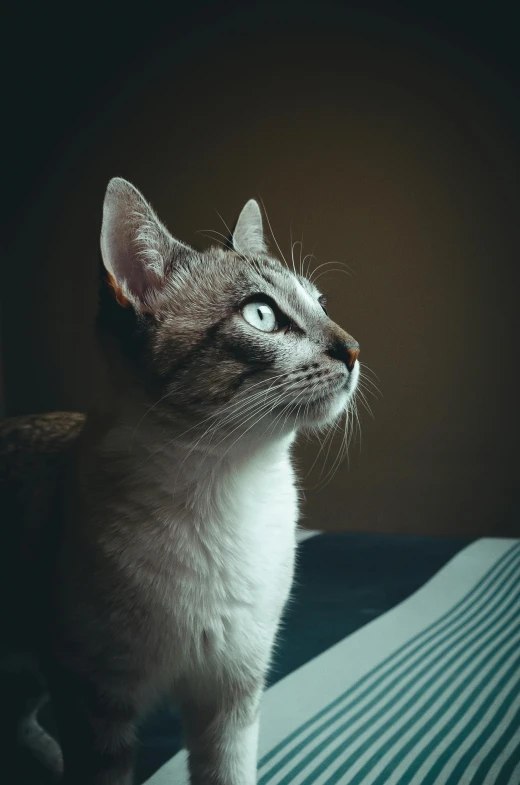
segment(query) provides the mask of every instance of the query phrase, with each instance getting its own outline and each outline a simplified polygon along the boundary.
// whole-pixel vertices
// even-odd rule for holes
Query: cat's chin
[[[359,365],[357,362],[354,369],[349,376],[347,380],[339,389],[334,390],[329,393],[325,393],[317,397],[307,404],[297,413],[296,424],[298,428],[306,429],[323,428],[329,426],[344,414],[350,401],[355,393],[359,376]]]
[[[304,407],[296,419],[297,427],[305,429],[310,428],[321,428],[330,425],[336,420],[345,412],[348,401],[351,396],[349,392],[342,390],[341,392],[318,398]]]
[[[273,422],[281,431],[298,429],[302,431],[325,428],[331,425],[344,414],[355,391],[356,381],[351,385],[344,386],[327,393],[323,393],[308,401],[301,403],[295,403],[291,411],[287,413],[287,405],[281,406],[279,412],[275,410]],[[281,416],[283,412],[286,412],[285,417]],[[283,425],[279,426],[281,421]]]
[[[286,415],[284,421],[284,428],[291,430],[311,430],[315,428],[324,428],[330,425],[344,413],[352,393],[344,389],[326,395],[322,395],[301,405],[297,404],[291,413]]]

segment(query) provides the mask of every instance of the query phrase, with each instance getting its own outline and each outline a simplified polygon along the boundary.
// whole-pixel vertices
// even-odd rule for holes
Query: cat
[[[9,673],[9,689],[2,698],[2,737],[7,746],[23,741],[69,785],[129,785],[132,780],[137,720],[166,695],[181,708],[192,785],[251,785],[255,782],[260,700],[278,627],[292,584],[299,498],[290,454],[297,432],[329,426],[342,416],[353,402],[359,375],[359,344],[327,316],[325,298],[307,278],[281,263],[268,251],[260,208],[254,199],[247,202],[225,247],[213,246],[201,253],[172,237],[139,191],[124,179],[114,177],[107,187],[102,216],[100,301],[97,328],[111,384],[88,414],[56,413],[8,419],[0,425],[1,613],[0,654]],[[60,745],[39,727],[36,711],[49,693]]]

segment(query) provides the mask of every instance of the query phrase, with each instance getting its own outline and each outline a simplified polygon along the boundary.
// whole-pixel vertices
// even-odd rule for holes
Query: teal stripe
[[[498,773],[495,785],[516,785],[520,780],[520,776],[517,776],[514,780],[515,774],[520,774],[520,717],[517,717],[517,725],[516,730],[518,737],[518,742],[512,754],[502,767]],[[518,772],[515,771],[518,767]]]
[[[324,769],[337,758],[339,754],[350,746],[367,730],[371,728],[375,720],[384,716],[401,697],[412,694],[409,700],[399,711],[403,712],[414,705],[416,692],[410,693],[408,684],[397,678],[389,688],[395,684],[402,684],[401,689],[376,714],[372,714],[367,721],[344,742],[330,754],[320,766],[320,771]],[[290,770],[291,777],[299,772],[333,741],[358,719],[367,715],[370,708],[381,705],[378,695],[370,703],[364,706],[315,747]],[[479,641],[486,632],[493,630],[507,611],[516,604],[516,596],[503,608],[499,606],[495,615],[499,619],[494,619],[481,629],[482,624],[492,613],[488,613],[472,628],[473,636],[466,641],[466,648],[475,642]],[[411,677],[415,682],[431,671],[431,664],[427,662],[420,670],[411,673]],[[434,673],[456,662],[460,655],[454,654],[443,663],[437,658],[437,666]],[[371,741],[366,741],[349,757],[349,763],[370,746]],[[374,734],[374,738],[381,734],[392,723],[392,718]],[[491,640],[507,627],[510,622],[506,622],[494,632]],[[424,690],[429,685],[434,683],[436,678],[434,674],[419,690]],[[309,777],[300,784],[312,785],[313,780]],[[468,630],[460,637],[460,641],[464,641],[468,636]],[[281,780],[279,785],[290,781],[287,774],[285,779]],[[323,723],[324,730],[332,722]],[[482,644],[476,652],[483,649],[486,644]],[[345,715],[346,711],[342,711],[338,716]]]
[[[259,781],[259,785],[266,785],[276,773],[288,763],[294,760],[298,753],[309,746],[311,740],[338,719],[345,715],[350,708],[356,706],[398,667],[399,663],[393,667],[389,673],[379,678],[376,682],[327,720],[323,722],[310,734],[271,768]],[[496,600],[492,606],[484,607],[464,620],[462,626],[462,634],[458,637],[462,640],[467,637],[474,629],[478,629],[494,612],[498,608],[504,612],[500,605],[503,600]],[[380,695],[377,694],[355,714],[339,729],[333,733],[333,738],[340,734],[348,724],[352,724],[359,718],[366,715],[369,710],[380,705]],[[327,747],[331,740],[327,739],[308,753],[290,773],[294,774],[302,769],[314,758],[317,753]],[[454,644],[453,634],[448,634],[427,651],[429,656],[446,641],[451,650]],[[385,693],[393,687],[402,683],[403,676],[399,675],[383,687]],[[413,675],[416,680],[431,669],[431,665],[427,663],[418,673]],[[508,591],[512,576],[509,574],[499,585],[501,591],[505,586]],[[473,627],[468,627],[468,621],[480,613],[481,617]],[[392,700],[395,701],[409,690],[405,684],[400,691]],[[370,722],[366,724],[355,734],[354,738],[361,734],[373,721],[373,717]],[[323,710],[313,720],[324,714]],[[425,641],[420,648],[430,641]],[[480,638],[483,630],[479,630]],[[513,604],[510,601],[508,608]],[[475,604],[471,603],[470,608]]]
[[[520,662],[520,658],[507,672],[500,680],[475,714],[470,724],[464,726],[445,747],[445,741],[452,729],[471,707],[474,693],[480,690],[479,685],[471,696],[461,705],[449,723],[444,726],[431,738],[429,743],[411,763],[402,776],[402,782],[413,782],[413,776],[421,767],[430,754],[436,750],[441,751],[431,769],[423,778],[420,785],[431,785],[456,752],[460,749],[460,745],[489,709],[499,692],[515,674],[515,670]],[[516,640],[497,664],[494,670],[495,674],[509,657],[510,653],[518,650],[518,643]]]
[[[470,781],[471,785],[484,785],[486,774],[496,758],[520,727],[520,707],[509,724],[509,725],[481,763]],[[466,769],[468,764],[483,745],[489,738],[491,731],[489,727],[485,727],[471,746],[461,758],[445,785],[458,785],[462,782],[461,775]],[[516,683],[502,703],[497,712],[503,714],[518,701],[518,683]]]
[[[349,779],[349,785],[359,785],[370,771],[380,757],[392,747],[408,729],[412,727],[423,712],[433,706],[436,702],[449,688],[449,682],[445,682],[430,697],[427,701],[421,704],[417,712],[403,724],[399,726],[395,734],[388,739],[382,746],[377,748],[373,755],[354,777]],[[352,752],[351,754],[323,785],[330,785],[338,782],[338,778],[347,771],[354,762],[377,741],[381,735],[399,721],[399,716],[416,704],[416,696],[437,680],[437,673],[419,690],[412,694],[407,703]],[[347,740],[337,747],[311,776],[305,779],[300,785],[311,785],[316,777],[316,773],[325,769],[340,756],[343,751],[351,745],[351,740]],[[509,627],[510,621],[498,628],[490,640],[479,647],[473,652],[469,653],[459,671],[463,672],[475,657],[487,648],[490,642],[498,637],[501,632]],[[457,660],[459,655],[455,655],[443,665],[442,671]],[[366,723],[369,728],[385,712],[381,712]],[[473,674],[479,673],[480,665],[472,670],[466,681],[470,682]],[[492,652],[498,651],[503,644],[503,640],[499,642]],[[520,617],[520,609],[516,616]],[[349,726],[346,722],[345,728]]]
[[[434,714],[424,725],[420,727],[411,739],[404,746],[395,745],[396,753],[383,770],[371,783],[371,785],[384,785],[388,777],[398,764],[417,744],[445,714],[448,707],[455,700],[471,685],[475,683],[475,678],[481,671],[484,663],[479,663],[456,689],[448,693],[447,697]],[[477,725],[493,702],[517,674],[520,661],[520,655],[513,662],[474,715],[471,722],[462,729],[457,736],[459,744]],[[429,753],[435,748],[441,748],[443,735],[446,739],[456,724],[471,708],[483,685],[478,682],[456,712],[435,737],[435,747],[432,741],[427,747]],[[512,644],[500,658],[495,667],[495,674],[519,649],[519,636],[514,636]],[[412,773],[417,772],[427,755],[421,752],[402,776],[402,782],[413,782]],[[440,763],[440,755],[428,773],[421,781],[421,785],[432,785],[443,767]],[[398,741],[403,732],[401,727],[397,735],[378,751],[375,762]],[[503,640],[489,654],[489,659],[503,648]]]
[[[516,570],[519,561],[520,543],[511,547],[462,599],[441,617],[393,652],[371,671],[361,678],[357,684],[347,690],[317,713],[275,746],[260,761],[259,766],[263,767],[276,755],[296,738],[335,708],[374,675],[396,660],[390,669],[358,696],[357,701],[362,699],[404,663],[427,646],[436,637],[462,619],[464,624],[475,617],[482,609],[464,619],[464,615],[476,605],[494,588],[496,593],[502,590]],[[344,713],[344,709],[335,715],[333,719],[322,724],[319,729],[313,731],[259,779],[258,785],[266,785],[274,774],[278,771],[306,746],[310,738]]]
[[[520,543],[511,547],[462,599],[441,617],[389,655],[378,665],[359,680],[357,684],[350,688],[287,736],[260,759],[259,768],[263,767],[284,748],[315,723],[327,714],[376,674],[396,660],[387,673],[383,675],[359,697],[363,697],[408,659],[423,649],[440,633],[454,624],[472,608],[499,582],[498,590],[499,592],[510,576],[503,577],[504,572],[510,568],[513,572],[519,560]],[[265,785],[270,780],[266,777],[275,773],[295,754],[291,751],[282,762],[278,763],[273,769],[260,778],[258,785]],[[305,746],[305,740],[299,747]],[[400,662],[398,657],[403,654]]]

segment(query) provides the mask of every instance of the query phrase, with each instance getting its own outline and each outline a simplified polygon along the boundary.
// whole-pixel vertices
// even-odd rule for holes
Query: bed
[[[307,534],[300,542],[296,585],[284,619],[282,634],[263,701],[258,774],[258,785],[516,785],[520,782],[520,540],[486,538],[477,540],[355,534]],[[149,785],[187,785],[186,755],[182,747],[179,718],[174,710],[162,708],[143,725],[137,782]]]
[[[520,540],[491,538],[480,539],[301,532],[295,584],[286,613],[262,705],[258,785],[520,785]],[[144,722],[140,732],[136,785],[188,785],[187,769],[179,716],[173,707],[163,706]],[[42,785],[41,780],[28,774],[22,776],[23,785]]]

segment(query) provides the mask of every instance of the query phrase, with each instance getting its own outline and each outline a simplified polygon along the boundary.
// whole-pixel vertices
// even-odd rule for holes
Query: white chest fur
[[[150,600],[167,620],[163,642],[168,641],[168,654],[184,674],[214,672],[219,666],[263,672],[268,663],[280,615],[289,593],[293,574],[297,512],[297,495],[289,453],[292,438],[249,454],[245,451],[231,459],[200,464],[192,461],[190,482],[186,483],[177,473],[164,473],[157,467],[155,488],[146,507],[148,521],[145,531],[150,532],[150,517],[153,521],[152,531],[159,532],[145,543],[139,538],[135,542],[134,558],[139,562],[138,580],[147,584]],[[130,508],[143,513],[142,495],[137,506]],[[136,485],[132,493],[142,494],[142,487]]]

